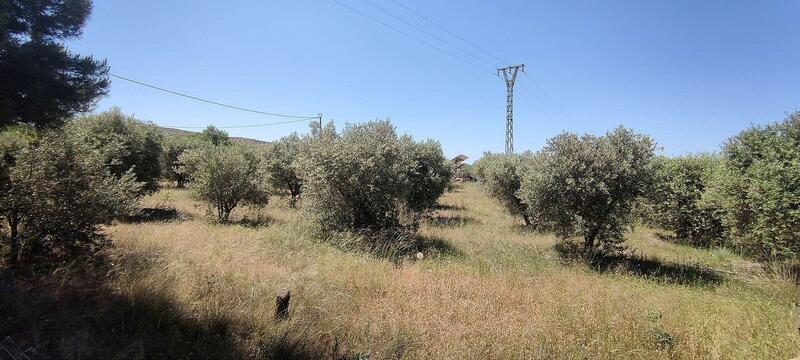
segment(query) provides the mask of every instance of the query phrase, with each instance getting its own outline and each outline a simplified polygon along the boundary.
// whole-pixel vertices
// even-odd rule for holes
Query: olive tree
[[[728,231],[723,222],[724,209],[709,200],[707,191],[714,185],[714,176],[722,164],[722,159],[715,155],[702,154],[669,158],[660,156],[654,161],[655,179],[652,190],[646,196],[647,217],[646,222],[674,232],[679,240],[697,246],[716,246],[723,245],[728,237]]]
[[[87,144],[101,154],[103,160],[108,166],[113,175],[120,177],[130,171],[134,173],[137,181],[144,183],[144,190],[150,192],[157,190],[161,171],[160,159],[161,153],[162,133],[151,123],[146,123],[131,116],[126,115],[118,108],[114,107],[107,111],[96,114],[82,116],[72,120],[67,125],[67,132],[78,141]]]
[[[260,158],[253,149],[244,145],[231,145],[197,149],[186,152],[179,157],[179,161],[187,164],[189,171],[190,188],[198,199],[207,203],[216,210],[218,221],[227,222],[233,209],[243,203],[254,205],[264,205],[268,203],[269,197],[269,191],[268,180]]]
[[[97,244],[99,225],[109,223],[120,216],[136,212],[138,192],[142,184],[136,181],[133,173],[129,172],[118,177],[112,175],[101,157],[90,147],[59,132],[52,132],[44,135],[32,144],[19,150],[10,171],[0,198],[1,216],[5,221],[10,233],[8,237],[12,258],[17,256],[19,250],[51,252],[66,252]]]
[[[230,145],[229,135],[226,131],[219,129],[213,125],[209,125],[200,133],[199,138],[209,142],[215,146],[226,145]]]
[[[196,137],[188,136],[175,135],[173,136],[166,136],[163,141],[160,159],[161,171],[161,177],[175,182],[177,188],[183,188],[188,180],[188,175],[186,171],[182,171],[186,164],[179,160],[181,155],[185,152],[205,146],[204,142]]]
[[[266,146],[265,153],[265,164],[270,180],[271,185],[275,189],[283,189],[289,192],[290,195],[289,206],[294,207],[300,195],[302,186],[302,181],[298,174],[297,168],[295,163],[303,143],[303,141],[295,132],[274,142]]]
[[[399,146],[403,155],[402,165],[404,169],[402,176],[405,181],[401,199],[402,213],[412,217],[411,221],[416,225],[422,215],[426,215],[428,211],[435,207],[439,198],[447,188],[452,176],[452,169],[442,151],[441,146],[438,142],[430,139],[423,141],[414,141],[411,136],[405,135],[399,138]]]
[[[496,200],[513,216],[521,216],[526,226],[532,225],[528,213],[528,206],[520,200],[519,193],[522,173],[522,168],[526,166],[526,162],[532,161],[532,153],[526,153],[522,155],[514,154],[509,155],[501,154],[485,153],[483,157],[474,163],[474,171],[482,189],[491,197]]]
[[[711,198],[726,210],[725,223],[732,228],[736,247],[753,256],[761,258],[790,258],[800,256],[800,210],[800,137],[800,111],[787,116],[784,121],[763,126],[755,126],[742,132],[728,141],[723,148],[724,165],[716,176],[716,186],[711,188]]]
[[[399,137],[389,121],[375,121],[356,125],[348,125],[339,135],[331,122],[323,128],[312,128],[311,134],[298,159],[298,167],[303,183],[303,209],[323,231],[366,231],[375,233],[385,231],[414,231],[421,216],[433,208],[449,182],[450,171],[438,143],[433,141],[418,142],[407,136]]]
[[[578,236],[583,238],[585,251],[590,252],[596,249],[598,240],[602,246],[610,247],[622,241],[625,227],[631,220],[631,211],[635,201],[645,193],[652,184],[653,174],[651,163],[654,153],[654,143],[648,136],[635,133],[622,127],[618,128],[602,136],[584,135],[580,137],[570,133],[564,133],[549,140],[547,144],[536,156],[535,163],[523,172],[519,193],[519,197],[528,207],[528,211],[540,225],[554,230],[557,235],[563,238]]]

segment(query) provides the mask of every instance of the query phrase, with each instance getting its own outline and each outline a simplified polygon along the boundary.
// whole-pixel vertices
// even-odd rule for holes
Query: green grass
[[[68,305],[71,330],[21,319],[14,327],[22,343],[34,341],[26,327],[43,329],[38,338],[51,342],[45,348],[73,358],[97,355],[125,358],[171,356],[192,351],[191,357],[306,358],[368,355],[370,359],[408,358],[671,359],[786,359],[797,356],[800,342],[796,326],[798,293],[795,284],[762,270],[761,266],[723,249],[697,249],[662,241],[653,229],[639,228],[627,235],[628,256],[593,264],[576,260],[552,235],[534,233],[521,226],[522,221],[508,216],[473,184],[468,184],[444,196],[433,220],[423,225],[419,235],[437,244],[446,244],[449,250],[423,249],[424,259],[416,262],[411,256],[398,263],[357,251],[348,251],[313,237],[298,210],[286,207],[284,199],[276,199],[265,209],[236,209],[233,220],[249,219],[232,225],[216,224],[205,219],[205,207],[191,200],[186,190],[166,189],[144,200],[144,207],[176,209],[177,214],[166,212],[163,217],[113,225],[106,230],[116,246],[108,253],[113,262],[111,275],[103,280],[103,290],[113,295],[113,301],[96,296],[90,301],[114,305],[94,313],[100,320],[86,322],[80,310]],[[275,292],[284,286],[292,290],[291,317],[285,322],[272,320]],[[27,311],[31,317],[42,316],[36,301],[6,300],[3,310]],[[115,328],[120,341],[109,340]],[[57,303],[63,299],[48,298],[41,302]]]

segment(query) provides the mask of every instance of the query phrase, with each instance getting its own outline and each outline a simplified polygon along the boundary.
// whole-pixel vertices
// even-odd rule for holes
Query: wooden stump
[[[287,288],[283,288],[277,292],[275,314],[275,318],[280,320],[284,319],[288,317],[289,304],[290,300],[290,292]]]

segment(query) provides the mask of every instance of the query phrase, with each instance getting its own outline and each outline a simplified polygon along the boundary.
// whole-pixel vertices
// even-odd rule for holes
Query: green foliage
[[[453,177],[461,180],[462,181],[476,181],[476,176],[475,172],[474,165],[466,164],[460,164],[462,165],[453,172]]]
[[[421,217],[433,207],[449,182],[450,170],[446,163],[439,144],[433,141],[417,142],[408,136],[399,137],[389,121],[374,121],[363,124],[347,126],[341,134],[337,133],[331,122],[323,128],[312,128],[312,133],[297,159],[303,184],[303,209],[323,231],[350,231],[385,232],[415,230]]]
[[[207,202],[216,209],[218,221],[227,222],[233,209],[242,203],[254,205],[263,205],[268,203],[269,197],[268,179],[260,158],[253,149],[243,145],[232,145],[197,149],[185,152],[178,158],[181,163],[187,164],[186,168],[190,170],[190,188],[198,199]]]
[[[212,125],[210,125],[204,129],[200,135],[200,138],[204,140],[209,142],[215,146],[226,145],[230,145],[229,135],[226,131],[219,129]]]
[[[161,171],[160,159],[161,153],[162,133],[151,123],[145,123],[133,117],[123,114],[120,109],[116,107],[102,113],[82,116],[71,121],[67,125],[68,133],[78,141],[87,144],[96,150],[109,168],[113,175],[120,177],[132,170],[136,177],[137,181],[144,183],[143,190],[151,192],[157,190]]]
[[[14,125],[0,130],[0,187],[5,188],[5,184],[9,181],[10,171],[15,164],[18,153],[36,140],[36,133],[34,129],[26,125]]]
[[[300,195],[302,186],[302,181],[298,174],[298,172],[295,162],[303,145],[303,141],[295,132],[274,142],[266,146],[265,153],[265,164],[270,180],[271,186],[275,189],[284,189],[289,191],[290,197],[289,205],[294,207]]]
[[[726,224],[732,227],[735,237],[735,246],[749,254],[761,258],[787,258],[800,256],[800,112],[795,112],[787,117],[783,122],[762,126],[757,126],[743,131],[725,144],[723,151],[725,166],[718,172],[717,183],[712,192],[712,198],[726,210]]]
[[[12,255],[19,249],[38,252],[61,252],[75,250],[83,246],[94,245],[97,238],[98,225],[107,224],[119,216],[129,214],[136,210],[138,192],[141,184],[136,182],[133,173],[127,173],[119,177],[111,176],[101,157],[83,143],[65,135],[61,131],[44,134],[37,142],[18,151],[14,166],[10,168],[7,186],[3,190],[0,200],[1,217],[5,220],[10,230],[9,238]]]
[[[656,178],[652,191],[647,195],[648,223],[673,231],[679,240],[698,246],[719,246],[724,244],[728,237],[728,232],[723,223],[724,210],[707,200],[706,190],[713,185],[714,176],[722,164],[722,159],[714,155],[694,155],[671,158],[658,157],[654,163],[656,172]]]
[[[520,188],[522,167],[526,164],[533,161],[533,157],[531,153],[526,153],[522,155],[514,154],[509,155],[499,154],[485,153],[483,157],[474,163],[474,172],[483,190],[491,197],[499,201],[504,208],[512,215],[517,216],[522,216],[526,225],[531,225],[527,205],[523,203],[518,194]]]
[[[105,61],[98,61],[91,57],[72,54],[60,41],[77,38],[91,11],[91,0],[16,0],[0,2],[0,73],[2,77],[0,84],[0,127],[15,123],[31,124],[39,127],[58,126],[66,119],[77,113],[91,110],[98,99],[107,93],[109,82],[107,78],[108,68]]]
[[[594,250],[598,239],[604,247],[609,248],[622,241],[625,227],[631,220],[631,211],[635,201],[647,191],[653,180],[652,159],[654,155],[654,143],[648,136],[635,133],[622,127],[601,136],[585,135],[579,138],[576,134],[564,133],[550,140],[523,171],[519,195],[538,227],[553,229],[557,235],[563,238],[582,236],[586,252]]]
[[[447,160],[444,156],[439,142],[430,139],[417,142],[410,136],[406,135],[399,138],[399,144],[403,157],[404,176],[405,180],[402,205],[407,215],[414,217],[413,221],[419,221],[419,216],[434,208],[439,198],[447,187],[452,176],[452,170]]]
[[[161,177],[168,180],[175,181],[178,188],[183,188],[188,179],[188,174],[183,170],[185,166],[179,159],[182,154],[188,151],[206,146],[203,141],[194,137],[188,136],[174,135],[176,136],[167,136],[163,139],[162,146],[162,150],[160,154]]]

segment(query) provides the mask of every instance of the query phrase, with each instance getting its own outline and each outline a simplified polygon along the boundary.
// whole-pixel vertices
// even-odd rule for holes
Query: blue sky
[[[67,44],[74,52],[107,59],[113,73],[196,96],[259,110],[312,116],[320,112],[341,127],[345,123],[390,118],[400,132],[440,140],[447,156],[463,153],[475,159],[484,151],[503,151],[505,132],[505,84],[491,73],[495,67],[524,63],[530,79],[523,76],[517,81],[515,103],[515,150],[536,149],[561,131],[602,133],[621,124],[651,135],[667,154],[714,151],[729,137],[750,125],[781,120],[787,112],[800,109],[800,1],[483,1],[397,0],[504,61],[495,58],[460,41],[388,0],[368,1],[485,60],[487,64],[404,23],[360,0],[338,0],[478,66],[470,65],[409,38],[329,0],[175,1],[147,0],[133,1],[97,0],[82,38]],[[285,120],[236,111],[189,100],[114,79],[110,94],[98,104],[97,111],[119,105],[123,111],[164,126],[244,125]],[[305,132],[308,124],[296,123],[266,127],[228,130],[232,135],[272,140],[294,131]]]

